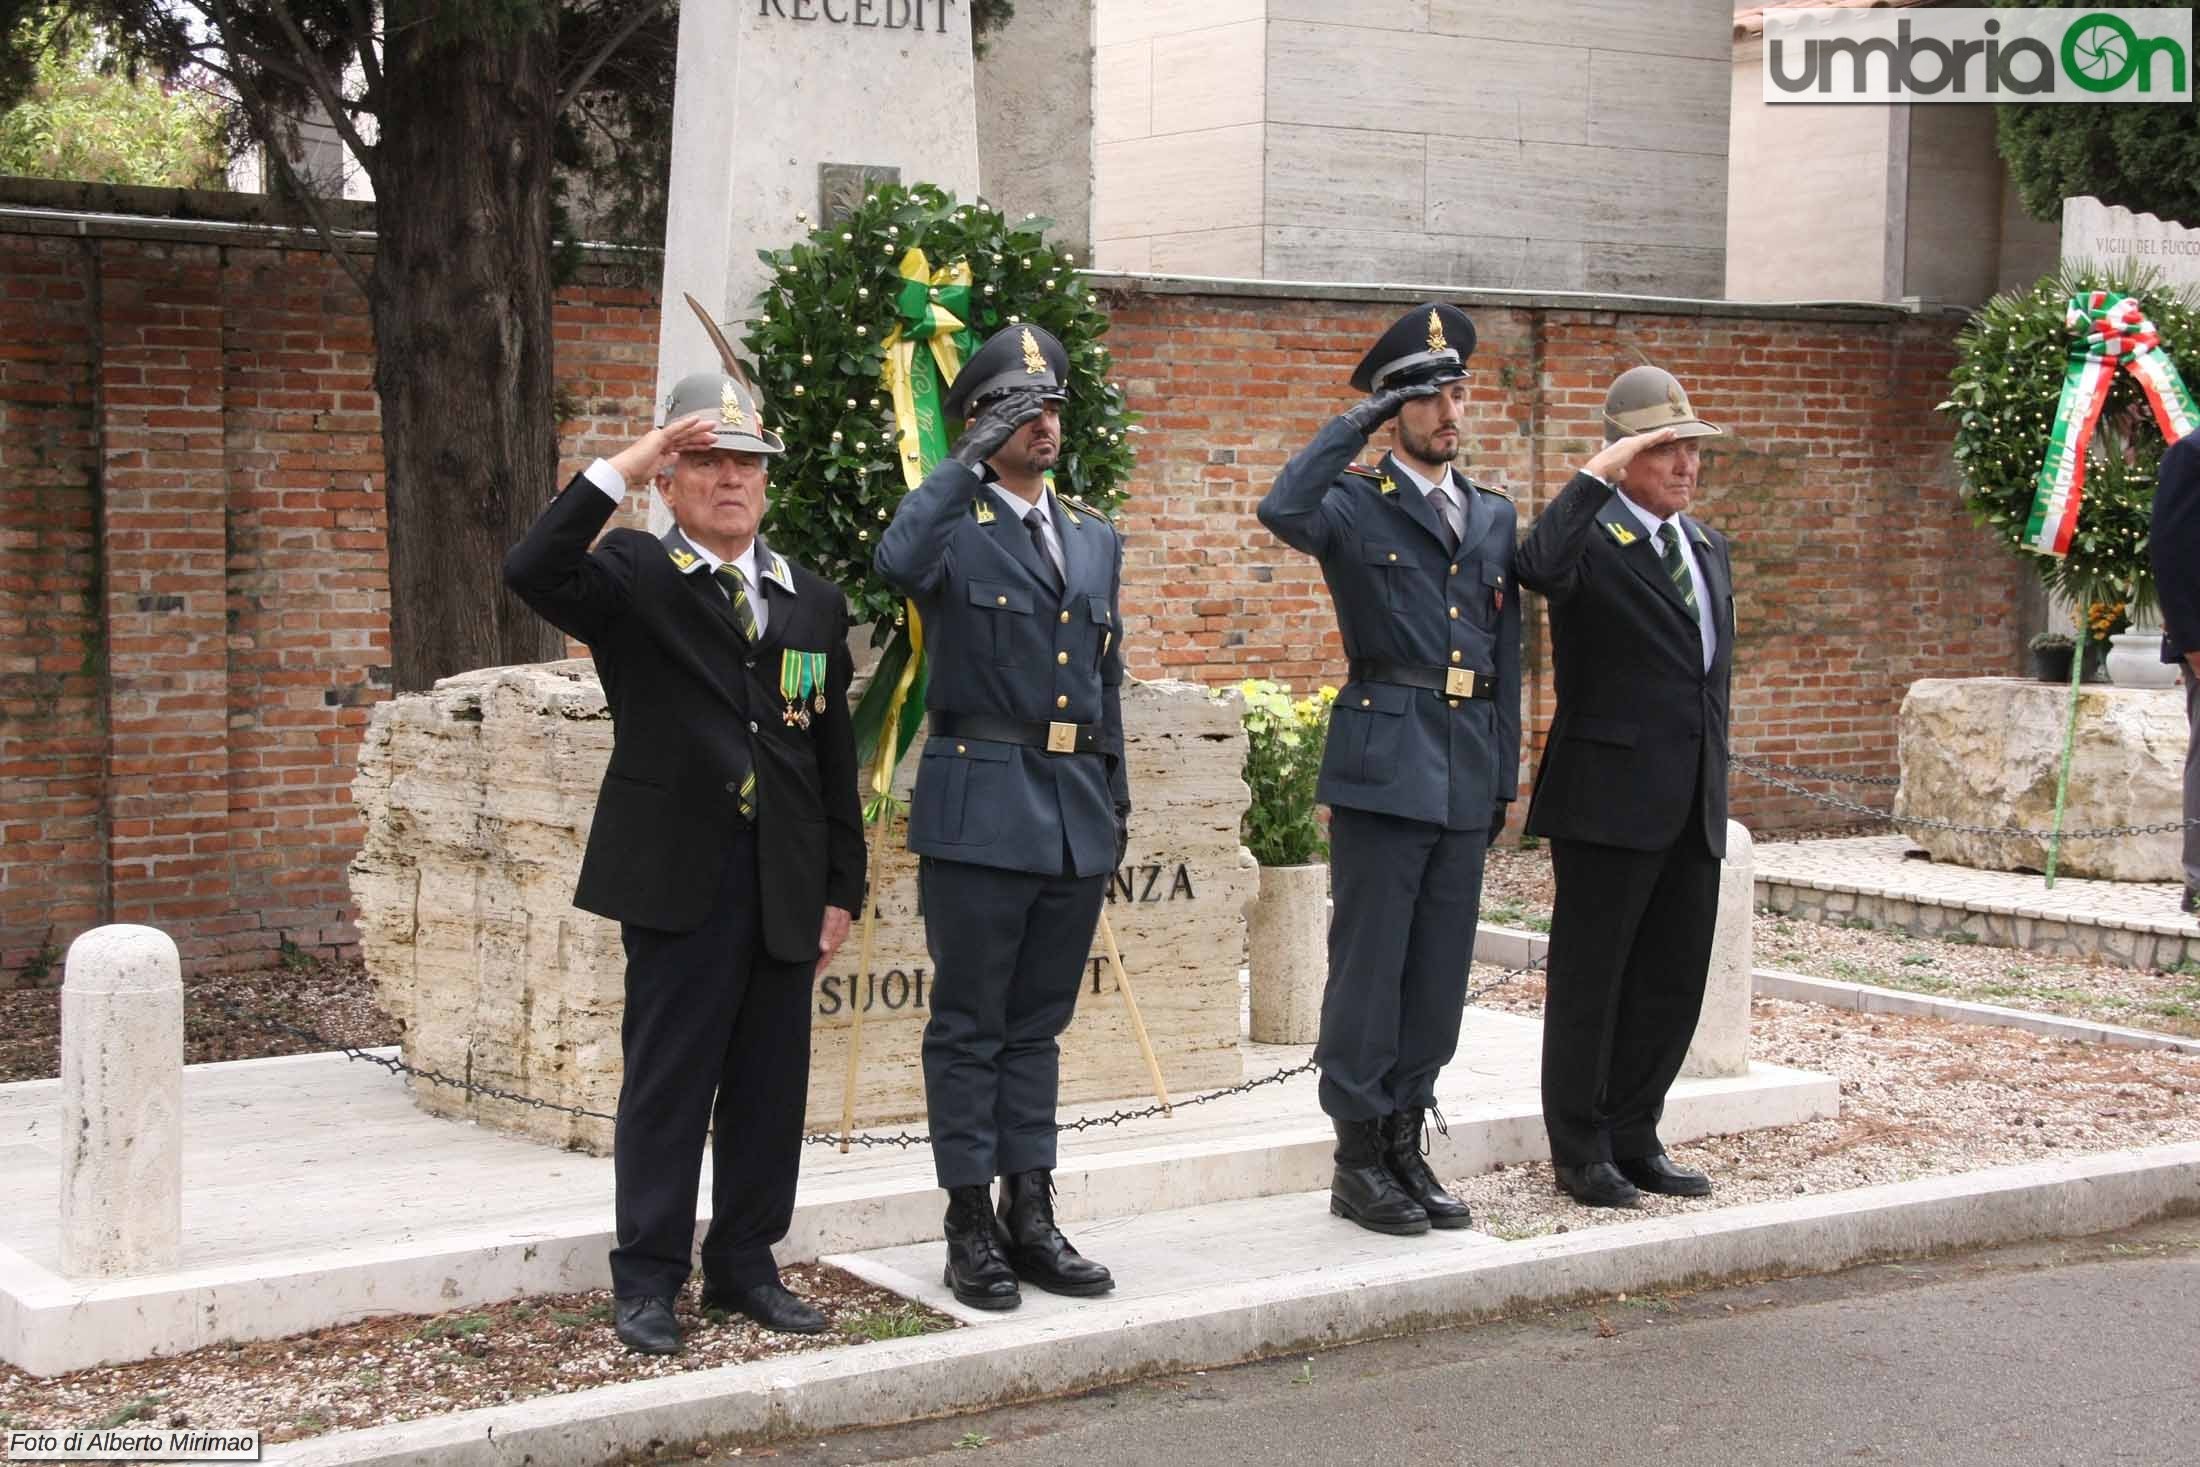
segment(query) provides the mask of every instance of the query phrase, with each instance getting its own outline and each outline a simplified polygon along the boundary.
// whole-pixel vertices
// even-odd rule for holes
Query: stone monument
[[[2090,195],[2063,200],[2060,255],[2064,265],[2093,264],[2113,270],[2135,266],[2151,267],[2172,285],[2200,286],[2200,231],[2156,216],[2105,204]]]
[[[366,831],[351,873],[364,957],[411,1064],[513,1093],[608,1115],[617,1107],[624,960],[617,925],[571,907],[573,886],[611,744],[612,724],[591,662],[477,669],[375,707],[353,788]],[[1255,869],[1238,836],[1249,793],[1240,776],[1246,744],[1236,704],[1189,683],[1126,684],[1124,708],[1134,813],[1130,859],[1112,880],[1107,909],[1172,1098],[1240,1079],[1238,972],[1244,961],[1244,908],[1255,889]],[[918,1044],[927,1017],[930,974],[912,861],[897,829],[870,855],[879,922],[871,972],[861,974],[857,933],[813,986],[813,1044],[807,1124],[818,1131],[838,1126],[846,1037],[855,1003],[865,1009],[858,1125],[917,1121],[925,1114]],[[1075,1020],[1063,1038],[1062,1099],[1068,1102],[1146,1095],[1149,1077],[1098,943]],[[610,1124],[415,1081],[414,1099],[426,1109],[582,1150],[609,1151]],[[904,801],[921,758],[921,743],[904,760],[898,785]]]
[[[665,302],[658,357],[658,396],[683,374],[715,365],[716,353],[693,314],[678,306],[684,292],[694,294],[723,323],[744,321],[765,276],[756,251],[782,244],[798,232],[797,213],[824,220],[876,181],[932,182],[964,198],[976,196],[980,183],[968,0],[724,0],[682,6],[679,25],[670,185],[662,295]]]

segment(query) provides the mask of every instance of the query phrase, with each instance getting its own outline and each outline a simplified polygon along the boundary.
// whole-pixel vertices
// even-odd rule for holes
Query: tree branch
[[[298,62],[304,69],[308,83],[340,137],[373,179],[373,149],[358,132],[351,111],[336,78],[331,77],[305,38],[285,0],[270,0],[271,10]],[[230,30],[225,19],[224,32]]]
[[[229,77],[237,87],[239,105],[244,108],[254,133],[260,138],[263,154],[273,160],[289,191],[300,201],[318,234],[365,299],[372,301],[370,282],[353,254],[343,246],[324,201],[300,178],[290,162],[274,130],[271,115],[254,82],[238,71]]]
[[[346,0],[353,27],[359,37],[358,53],[366,90],[366,96],[370,98],[378,96],[382,87],[382,77],[371,13],[365,0]]]
[[[608,41],[581,66],[570,82],[561,89],[553,109],[553,116],[559,115],[583,91],[599,70],[640,28],[664,9],[667,0],[644,0],[614,31]]]

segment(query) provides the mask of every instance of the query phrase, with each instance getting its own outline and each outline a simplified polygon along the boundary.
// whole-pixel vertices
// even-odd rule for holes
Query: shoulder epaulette
[[[1505,499],[1509,502],[1513,502],[1513,497],[1506,489],[1470,480],[1468,482],[1477,490]]]
[[[1095,508],[1078,499],[1057,493],[1056,497],[1059,502],[1073,511],[1094,517],[1106,523],[1112,523],[1110,515],[1103,511]]]
[[[1358,464],[1349,464],[1342,472],[1371,480],[1377,480],[1382,477],[1378,469],[1369,466]]]

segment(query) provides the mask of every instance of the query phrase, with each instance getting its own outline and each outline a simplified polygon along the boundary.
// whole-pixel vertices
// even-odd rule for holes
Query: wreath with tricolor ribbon
[[[2147,553],[2148,521],[2162,448],[2200,423],[2181,354],[2200,349],[2200,305],[2150,275],[2067,269],[2027,290],[1999,295],[1978,311],[1960,335],[1950,396],[1938,407],[1957,418],[1954,457],[1965,479],[1967,507],[2012,548],[2034,556],[2043,581],[2074,604],[2152,604],[2153,588]]]

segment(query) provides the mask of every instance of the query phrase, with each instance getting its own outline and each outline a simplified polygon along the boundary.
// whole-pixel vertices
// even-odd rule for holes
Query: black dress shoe
[[[1416,1107],[1398,1112],[1384,1120],[1384,1165],[1403,1190],[1423,1208],[1431,1227],[1439,1229],[1463,1229],[1472,1225],[1469,1208],[1443,1188],[1424,1157],[1426,1110]],[[1440,1111],[1436,1117],[1440,1130],[1443,1125]]]
[[[1580,1166],[1553,1165],[1558,1188],[1584,1206],[1622,1208],[1639,1206],[1639,1189],[1610,1162],[1595,1162]]]
[[[993,1215],[989,1185],[976,1184],[949,1188],[949,1203],[943,1225],[948,1254],[942,1280],[958,1301],[969,1306],[991,1310],[1010,1310],[1020,1305],[1020,1287],[1006,1259]]]
[[[998,1217],[1007,1260],[1016,1277],[1048,1292],[1077,1298],[1107,1293],[1113,1286],[1112,1274],[1106,1267],[1083,1257],[1058,1229],[1053,1213],[1051,1172],[1036,1170],[1003,1177]]]
[[[654,1355],[670,1355],[679,1353],[682,1347],[680,1331],[675,1321],[670,1300],[663,1297],[646,1296],[615,1299],[615,1332],[631,1352]]]
[[[1399,1184],[1384,1162],[1384,1120],[1378,1117],[1361,1120],[1333,1120],[1337,1141],[1331,1190],[1330,1212],[1372,1231],[1397,1235],[1415,1235],[1427,1232],[1432,1224],[1427,1210]]]
[[[764,1283],[740,1289],[706,1285],[701,1300],[702,1308],[742,1314],[773,1331],[798,1334],[822,1334],[830,1328],[829,1322],[821,1312],[778,1283]]]
[[[1643,1191],[1679,1197],[1700,1197],[1709,1195],[1712,1190],[1711,1180],[1704,1173],[1678,1166],[1662,1151],[1645,1157],[1616,1160],[1613,1164],[1623,1177]]]

